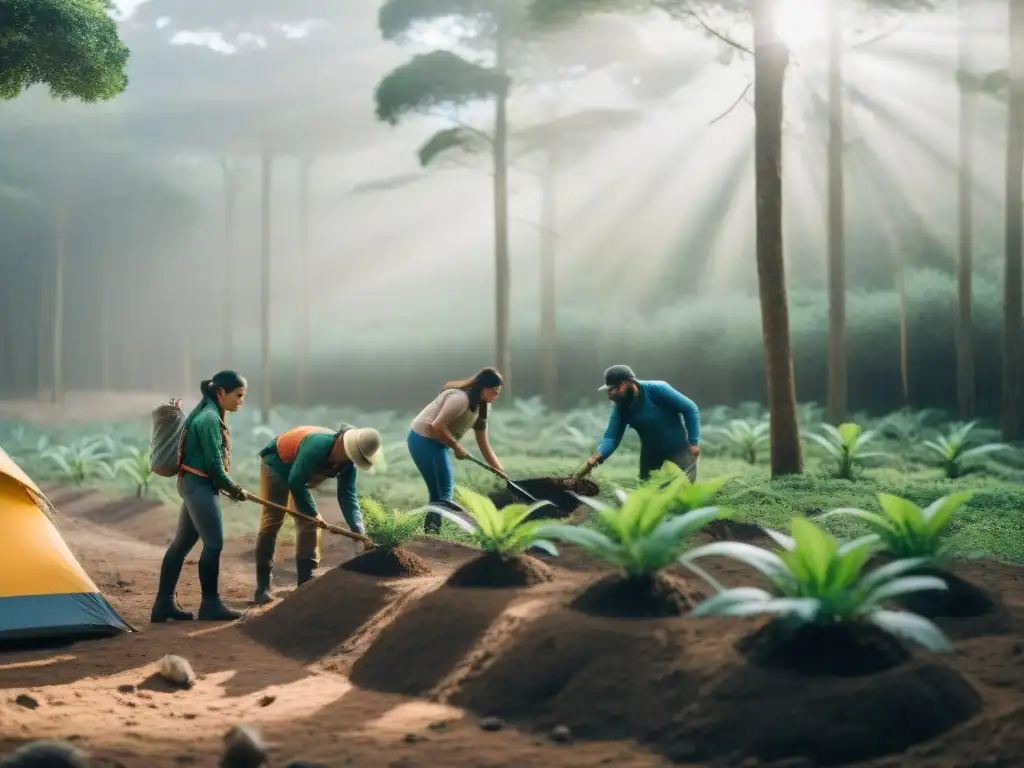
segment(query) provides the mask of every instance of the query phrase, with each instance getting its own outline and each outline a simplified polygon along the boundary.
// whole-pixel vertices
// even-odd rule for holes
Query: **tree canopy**
[[[52,97],[63,100],[75,98],[88,102],[107,100],[123,92],[127,85],[126,66],[130,52],[119,37],[116,22],[109,14],[111,0],[5,0],[0,6],[0,98],[7,100],[17,98],[25,89],[37,84],[48,85]]]

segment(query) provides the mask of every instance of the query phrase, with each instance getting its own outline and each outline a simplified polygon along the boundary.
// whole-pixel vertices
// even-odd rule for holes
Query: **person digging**
[[[641,481],[648,479],[652,472],[668,461],[684,470],[691,482],[696,482],[700,432],[700,417],[697,405],[664,381],[639,381],[632,369],[625,365],[613,365],[604,372],[605,383],[598,391],[606,391],[613,405],[606,431],[595,452],[577,476],[583,476],[608,459],[618,447],[628,426],[636,430],[641,442],[639,473]]]
[[[296,570],[300,586],[312,579],[320,559],[320,516],[311,490],[330,478],[337,478],[337,499],[347,525],[355,533],[366,535],[356,489],[357,470],[368,471],[373,467],[381,446],[381,438],[378,430],[344,425],[336,431],[321,427],[303,426],[286,431],[273,440],[261,451],[260,494],[265,501],[282,506],[288,505],[290,495],[294,510],[310,519],[296,518]],[[262,605],[272,602],[271,583],[277,537],[285,517],[285,512],[265,505],[262,512],[255,550],[256,578],[255,604]]]

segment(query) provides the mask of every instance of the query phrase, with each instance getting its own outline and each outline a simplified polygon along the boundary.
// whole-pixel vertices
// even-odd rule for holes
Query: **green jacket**
[[[238,489],[239,485],[229,476],[225,463],[230,460],[230,447],[225,445],[224,434],[227,428],[215,403],[207,401],[202,409],[186,422],[186,431],[182,453],[182,464],[204,473],[218,490]]]
[[[352,427],[343,424],[339,433],[315,433],[305,436],[300,443],[293,464],[288,464],[277,454],[277,438],[271,441],[259,454],[270,473],[288,486],[298,512],[314,517],[318,514],[316,502],[310,490],[310,484],[319,482],[326,478],[337,478],[337,500],[347,523],[354,532],[363,533],[363,528],[356,487],[356,466],[350,461],[346,461],[340,467],[328,464],[328,456],[338,436]]]

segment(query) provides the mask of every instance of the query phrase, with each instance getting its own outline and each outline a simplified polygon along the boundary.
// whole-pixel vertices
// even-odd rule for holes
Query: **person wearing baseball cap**
[[[583,472],[585,474],[608,459],[618,447],[628,427],[632,427],[640,437],[641,445],[639,472],[642,481],[667,461],[675,464],[685,471],[691,481],[696,481],[700,434],[700,417],[697,405],[666,382],[653,380],[639,380],[628,365],[612,365],[604,373],[605,384],[598,389],[606,392],[613,405],[607,429],[595,452],[588,460]]]
[[[312,579],[320,559],[320,529],[316,524],[319,514],[311,489],[330,478],[337,478],[337,499],[348,527],[354,532],[366,535],[356,490],[357,471],[368,471],[373,468],[381,449],[381,436],[377,430],[344,424],[337,430],[312,426],[295,427],[279,435],[261,451],[260,496],[269,502],[284,506],[291,496],[296,511],[311,518],[307,521],[296,518],[296,565],[299,586]],[[277,537],[285,517],[285,512],[265,506],[262,512],[255,550],[257,584],[254,601],[258,606],[272,602],[271,581]]]

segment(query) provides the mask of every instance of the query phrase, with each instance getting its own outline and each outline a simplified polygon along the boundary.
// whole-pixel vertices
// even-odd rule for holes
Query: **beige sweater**
[[[411,424],[411,430],[424,437],[435,438],[431,428],[435,424],[445,424],[457,441],[477,422],[478,411],[469,409],[469,395],[461,389],[444,390],[414,418]]]

